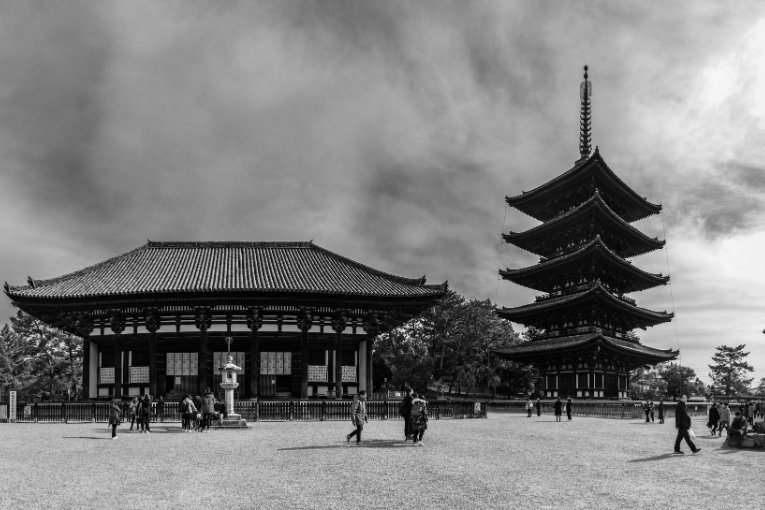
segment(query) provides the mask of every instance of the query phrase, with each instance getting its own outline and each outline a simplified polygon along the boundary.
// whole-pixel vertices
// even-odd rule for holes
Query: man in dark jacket
[[[691,419],[688,413],[686,405],[687,398],[684,394],[678,404],[677,402],[675,413],[675,424],[678,431],[674,447],[674,454],[681,454],[685,453],[680,448],[681,440],[684,439],[694,454],[701,450],[695,446],[690,437],[688,432],[691,427]]]
[[[405,424],[405,441],[410,439],[412,435],[411,424],[411,415],[413,403],[412,388],[406,388],[406,394],[403,399],[402,414]]]

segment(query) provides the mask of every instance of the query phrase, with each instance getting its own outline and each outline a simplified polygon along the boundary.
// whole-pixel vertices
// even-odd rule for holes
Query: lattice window
[[[114,367],[101,367],[100,370],[100,384],[114,384],[115,380],[115,371]]]
[[[326,365],[308,365],[308,382],[328,382],[328,373]]]
[[[356,373],[356,366],[352,366],[344,365],[342,368],[342,382],[357,382]]]
[[[149,366],[130,366],[130,383],[150,383],[149,370]]]

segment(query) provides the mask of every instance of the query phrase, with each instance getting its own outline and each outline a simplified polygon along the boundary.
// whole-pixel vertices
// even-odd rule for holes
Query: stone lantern
[[[226,342],[228,346],[228,353],[227,360],[220,369],[222,380],[219,386],[225,390],[225,403],[227,412],[227,416],[225,419],[221,417],[221,427],[237,428],[248,427],[246,420],[242,419],[241,415],[234,413],[234,390],[240,385],[237,381],[237,374],[243,370],[240,367],[233,363],[233,359],[230,353],[231,337],[227,337]]]

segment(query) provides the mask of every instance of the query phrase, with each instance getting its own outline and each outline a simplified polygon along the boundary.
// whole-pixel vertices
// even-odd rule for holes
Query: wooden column
[[[368,398],[372,399],[373,385],[373,375],[372,371],[373,355],[373,347],[375,338],[380,332],[381,323],[377,315],[371,314],[366,317],[364,321],[364,329],[367,335],[366,346],[366,354],[364,362],[366,366],[366,387]]]
[[[262,326],[263,322],[260,308],[251,308],[248,313],[247,318],[247,325],[250,330],[250,345],[249,349],[250,355],[250,363],[247,369],[249,383],[247,389],[249,398],[254,399],[259,399],[260,356],[259,339],[259,330]]]
[[[334,366],[335,372],[334,376],[335,380],[335,389],[336,399],[342,399],[343,390],[342,385],[342,335],[347,323],[345,316],[342,312],[337,312],[332,319],[332,328],[335,332],[335,355]]]
[[[155,399],[158,394],[160,386],[163,388],[162,394],[164,391],[164,384],[160,385],[157,379],[157,332],[161,325],[161,320],[158,312],[155,308],[146,311],[145,322],[146,328],[149,332],[148,346],[149,360],[149,375],[150,381],[149,392]]]
[[[89,317],[83,314],[78,316],[74,321],[73,330],[75,334],[83,339],[83,356],[82,389],[82,398],[87,399],[91,398],[90,391],[90,339],[89,337],[93,330],[92,322]]]
[[[122,394],[122,354],[121,335],[125,328],[125,319],[121,311],[112,311],[110,318],[110,327],[114,335],[114,389],[113,393],[114,398],[121,398]]]
[[[303,308],[298,315],[297,320],[297,324],[301,332],[301,361],[300,359],[301,372],[300,399],[307,399],[307,392],[308,382],[307,378],[308,354],[308,339],[309,331],[312,325],[312,320],[311,309]]]
[[[208,373],[208,330],[211,325],[212,317],[211,309],[206,307],[201,307],[196,309],[195,324],[200,331],[200,338],[198,354],[198,389],[201,396],[209,386],[207,377]]]

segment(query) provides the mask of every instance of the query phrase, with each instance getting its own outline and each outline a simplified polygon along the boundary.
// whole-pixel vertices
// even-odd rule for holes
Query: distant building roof
[[[411,279],[392,275],[369,267],[329,251],[310,242],[149,242],[139,248],[75,272],[47,280],[29,280],[29,286],[5,286],[5,293],[13,300],[68,299],[168,294],[234,293],[241,292],[308,294],[336,294],[385,298],[440,297],[446,290],[446,284],[426,285],[425,278]]]

